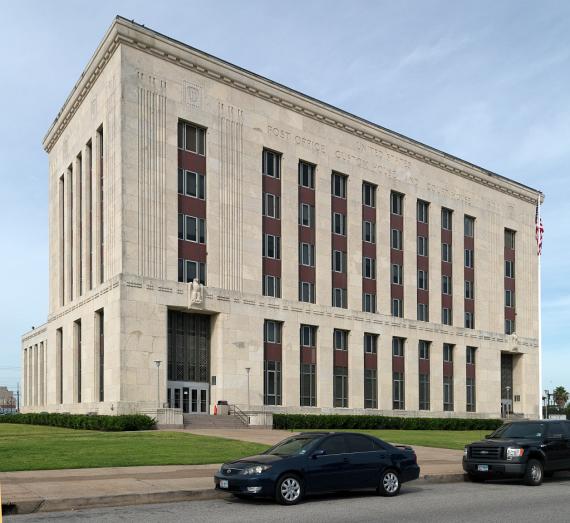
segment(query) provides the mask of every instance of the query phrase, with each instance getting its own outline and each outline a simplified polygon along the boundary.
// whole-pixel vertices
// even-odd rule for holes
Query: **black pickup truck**
[[[534,486],[541,484],[545,476],[550,476],[557,471],[570,470],[570,421],[551,420],[519,421],[506,423],[483,440],[466,446],[464,450],[463,469],[471,481],[483,481],[487,479],[506,478],[523,478],[526,484]]]

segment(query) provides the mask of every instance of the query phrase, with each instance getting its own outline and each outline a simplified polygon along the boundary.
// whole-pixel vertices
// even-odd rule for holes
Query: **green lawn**
[[[351,432],[358,432],[370,434],[386,441],[396,444],[402,444],[462,450],[465,445],[481,439],[492,431],[488,430],[480,431],[448,431],[426,430],[348,430]]]
[[[86,431],[52,427],[10,424],[0,424],[0,471],[37,470],[75,468],[135,466],[146,465],[179,465],[219,463],[258,453],[265,450],[267,446],[254,443],[175,432],[149,431],[141,432],[108,432]]]

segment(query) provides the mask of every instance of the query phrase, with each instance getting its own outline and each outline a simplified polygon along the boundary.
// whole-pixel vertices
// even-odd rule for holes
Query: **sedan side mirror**
[[[492,435],[493,434],[488,434],[483,437],[486,439],[490,439]]]
[[[326,451],[323,449],[318,449],[313,452],[311,457],[314,459],[315,459],[326,454]]]

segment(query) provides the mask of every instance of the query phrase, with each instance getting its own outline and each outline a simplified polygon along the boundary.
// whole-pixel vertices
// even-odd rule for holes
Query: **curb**
[[[40,499],[20,501],[2,503],[2,514],[9,515],[80,510],[80,509],[162,503],[222,499],[228,496],[228,492],[223,492],[213,489],[197,489],[193,490],[181,490],[161,492],[146,494],[128,494],[112,496],[85,497],[53,499]],[[424,475],[416,480],[422,483],[437,483],[464,482],[464,474],[454,474]]]
[[[197,489],[188,491],[180,490],[142,494],[128,494],[112,496],[85,497],[50,499],[49,498],[26,501],[7,502],[2,504],[2,515],[28,514],[46,512],[69,511],[92,508],[165,503],[172,502],[208,500],[226,497],[227,493],[211,489]]]
[[[430,483],[442,483],[461,482],[465,481],[465,477],[464,473],[450,473],[452,474],[429,475],[420,476],[419,481]]]

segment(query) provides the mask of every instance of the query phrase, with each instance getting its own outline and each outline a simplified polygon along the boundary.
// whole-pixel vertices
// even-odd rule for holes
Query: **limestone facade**
[[[505,393],[501,376],[501,355],[512,355],[511,410],[527,416],[539,415],[538,273],[534,227],[535,208],[542,193],[375,125],[118,17],[113,23],[46,136],[43,144],[49,155],[50,293],[48,323],[22,337],[23,410],[41,411],[120,413],[143,410],[174,401],[168,366],[168,311],[202,313],[210,317],[207,410],[221,399],[246,409],[297,412],[364,412],[364,333],[376,334],[377,405],[365,412],[428,416],[499,416]],[[191,284],[179,281],[178,195],[177,174],[179,166],[178,125],[182,120],[205,130],[206,283],[199,303],[192,299]],[[263,296],[262,156],[264,148],[280,153],[281,298]],[[315,165],[315,303],[299,302],[298,161]],[[331,246],[331,176],[334,171],[347,176],[346,284],[347,308],[332,307]],[[376,228],[376,312],[363,312],[362,183],[374,184]],[[390,194],[394,191],[403,195],[403,317],[392,317]],[[281,322],[281,405],[264,405],[264,321]],[[430,321],[417,321],[417,200],[429,202],[428,277]],[[316,326],[316,406],[300,405],[300,325]],[[452,210],[451,325],[442,325],[442,208]],[[347,407],[333,407],[334,329],[348,330],[347,373]],[[474,217],[474,328],[465,328],[464,216]],[[392,337],[404,338],[404,410],[394,411]],[[419,410],[419,340],[430,342],[429,369],[429,410]],[[505,283],[505,228],[516,232],[516,277]],[[467,347],[475,347],[475,409],[466,410]],[[505,286],[515,286],[516,336],[505,334]],[[444,410],[444,377],[452,363],[453,410]],[[444,344],[453,345],[453,362],[444,362]]]

